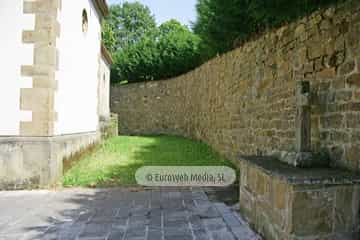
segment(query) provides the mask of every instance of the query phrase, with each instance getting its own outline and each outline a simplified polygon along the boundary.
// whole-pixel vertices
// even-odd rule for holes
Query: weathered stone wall
[[[203,140],[231,159],[235,159],[238,154],[270,154],[276,152],[293,150],[295,142],[295,87],[297,81],[307,80],[311,83],[312,117],[312,147],[314,151],[326,150],[330,155],[333,164],[350,169],[360,170],[360,43],[360,1],[352,0],[344,5],[321,11],[299,21],[263,35],[256,40],[249,42],[237,49],[212,60],[195,70],[182,76],[169,80],[112,87],[112,111],[119,114],[119,129],[122,134],[175,134]]]

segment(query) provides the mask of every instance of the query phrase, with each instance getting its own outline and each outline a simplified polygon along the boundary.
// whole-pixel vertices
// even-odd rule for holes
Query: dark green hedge
[[[217,53],[223,53],[233,48],[237,43],[245,40],[254,34],[295,20],[306,15],[310,14],[315,10],[322,8],[335,3],[342,2],[345,0],[198,0],[197,8],[198,16],[197,20],[193,26],[194,31],[204,39],[212,51],[209,54],[210,57]]]

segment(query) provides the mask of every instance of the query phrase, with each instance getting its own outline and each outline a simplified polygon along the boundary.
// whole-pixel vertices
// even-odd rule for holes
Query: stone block
[[[349,86],[354,87],[360,87],[360,73],[355,73],[351,75],[346,79],[346,82]]]
[[[32,77],[33,76],[53,76],[53,78],[55,77],[54,68],[46,65],[38,65],[34,66],[24,65],[22,66],[21,67],[21,75],[24,76]]]
[[[332,114],[334,115],[325,116],[320,118],[320,123],[323,129],[324,128],[339,128],[343,127],[344,120],[344,116],[340,114]]]
[[[291,197],[292,205],[292,216],[291,225],[289,229],[290,233],[294,234],[298,236],[309,236],[317,234],[329,234],[332,232],[333,220],[333,207],[335,199],[335,195],[333,191],[324,189],[316,191],[309,190],[300,192],[296,192],[292,193]]]
[[[35,29],[38,30],[50,30],[54,31],[57,27],[58,23],[55,15],[51,14],[38,14],[36,15],[35,24]],[[54,37],[55,37],[55,35],[51,36]]]
[[[25,14],[42,13],[53,13],[57,11],[60,7],[61,3],[60,1],[62,0],[43,0],[31,1],[25,0],[24,3],[23,11]]]
[[[339,102],[346,102],[351,100],[352,96],[352,91],[337,91],[335,94],[336,101]]]
[[[271,188],[271,201],[272,201],[271,205],[275,207],[275,209],[279,210],[281,211],[286,209],[287,208],[287,204],[289,192],[288,185],[284,182],[277,179],[270,179],[271,183],[272,183]]]
[[[356,170],[360,167],[359,164],[359,158],[360,148],[360,144],[351,144],[345,146],[345,152],[344,157],[346,166],[351,169]]]
[[[323,45],[319,45],[315,43],[311,43],[308,48],[308,58],[311,60],[315,60],[313,59],[319,58],[324,55],[325,51]]]
[[[57,51],[56,47],[52,46],[47,45],[49,44],[39,43],[35,43],[34,52],[34,65],[45,65],[52,66],[54,67],[58,65],[57,63],[58,57],[57,55]]]
[[[352,129],[359,129],[360,127],[360,113],[347,113],[346,116],[346,127]]]
[[[338,72],[339,75],[346,75],[353,72],[355,69],[355,61],[353,60],[346,62],[339,67]]]
[[[334,232],[357,232],[360,230],[359,221],[358,216],[359,218],[359,187],[347,186],[343,186],[336,189],[336,198],[334,212],[335,216],[334,217]]]
[[[58,88],[58,81],[55,80],[47,76],[36,76],[38,77],[33,77],[33,88],[42,89],[50,89],[57,90]]]
[[[271,206],[264,203],[259,202],[256,207],[257,214],[256,217],[256,229],[261,235],[265,237],[265,239],[284,239],[285,234],[281,228],[285,220],[280,214],[273,210]]]
[[[23,43],[35,43],[44,42],[49,44],[50,43],[54,43],[56,40],[56,36],[52,30],[43,30],[39,31],[23,31],[22,38]]]
[[[257,179],[255,187],[255,191],[259,198],[264,199],[267,201],[271,200],[270,199],[270,184],[271,184],[269,176],[259,171],[257,174]]]
[[[47,112],[54,108],[54,91],[53,89],[45,88],[27,88],[19,90],[21,91],[21,101],[20,108],[23,110],[27,110],[39,112]]]
[[[243,215],[250,223],[254,224],[256,220],[256,207],[255,203],[256,199],[251,195],[252,194],[241,187],[240,188],[240,199],[239,199],[241,211]]]
[[[272,157],[240,157],[241,166],[247,165],[248,169],[255,168],[262,174],[266,174],[271,182],[271,196],[270,201],[261,197],[256,191],[262,189],[254,189],[252,195],[244,189],[244,187],[240,182],[240,212],[252,223],[256,230],[268,239],[327,239],[328,236],[332,239],[337,236],[347,236],[347,239],[356,240],[352,236],[357,236],[359,230],[360,184],[360,176],[352,173],[327,168],[309,169],[298,169],[284,164]]]
[[[326,68],[321,71],[316,73],[316,78],[321,79],[331,79],[335,77],[336,75],[336,73],[335,68]]]
[[[34,121],[30,122],[20,122],[20,131],[22,136],[39,136],[37,137],[52,136],[53,134],[53,129],[52,131],[53,124],[48,121]]]

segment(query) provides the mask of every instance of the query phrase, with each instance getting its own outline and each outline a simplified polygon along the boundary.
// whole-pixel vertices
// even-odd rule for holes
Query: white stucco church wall
[[[2,0],[0,3],[0,22],[1,28],[0,47],[1,52],[0,57],[1,75],[0,84],[1,82],[0,93],[0,107],[1,111],[0,124],[0,135],[6,136],[19,135],[19,129],[20,121],[25,120],[31,120],[31,111],[20,111],[20,88],[31,87],[33,79],[21,76],[21,65],[31,65],[33,62],[33,46],[29,45],[24,45],[22,42],[22,33],[24,29],[34,29],[35,21],[35,17],[31,15],[23,15],[23,0]]]
[[[103,55],[102,55],[100,63],[99,88],[99,114],[100,120],[105,120],[109,118],[110,116],[110,64],[108,59]]]
[[[67,0],[62,2],[61,14],[59,20],[61,24],[61,33],[58,45],[59,52],[58,87],[55,97],[55,110],[58,115],[58,119],[55,125],[55,134],[58,135],[96,131],[98,126],[98,114],[97,110],[98,100],[98,89],[99,79],[98,75],[99,67],[99,61],[101,46],[101,32],[100,17],[92,1],[86,0],[81,0],[71,1]],[[88,20],[87,30],[83,33],[82,21],[83,13],[86,13]]]

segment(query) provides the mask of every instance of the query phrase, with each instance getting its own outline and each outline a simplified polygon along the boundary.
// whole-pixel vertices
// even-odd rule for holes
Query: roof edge
[[[101,53],[102,55],[109,64],[110,65],[114,64],[113,63],[113,60],[110,53],[109,52],[103,43],[101,43]]]
[[[96,6],[100,13],[101,13],[102,17],[106,17],[109,13],[109,8],[106,2],[106,0],[92,0],[93,4]]]

